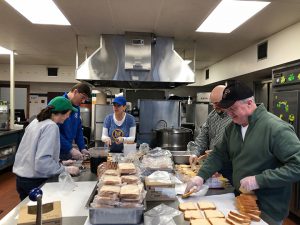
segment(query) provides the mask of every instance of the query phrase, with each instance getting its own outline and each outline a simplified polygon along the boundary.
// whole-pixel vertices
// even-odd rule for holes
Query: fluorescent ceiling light
[[[58,8],[52,0],[4,0],[8,3],[31,22],[35,24],[61,25],[70,25],[69,21],[66,18]]]
[[[249,19],[269,4],[271,2],[259,1],[247,1],[227,0],[223,0],[213,11],[199,27],[196,31],[199,32],[204,32],[225,33],[229,33],[231,32]]]
[[[1,46],[0,47],[0,54],[8,54],[8,55],[12,53],[12,51],[5,48]]]

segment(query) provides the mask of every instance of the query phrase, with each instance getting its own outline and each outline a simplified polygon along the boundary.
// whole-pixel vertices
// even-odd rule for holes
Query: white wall
[[[217,63],[209,67],[209,79],[205,81],[205,70],[200,71],[196,71],[196,83],[192,86],[199,85],[205,85],[232,78],[242,75],[279,65],[285,63],[300,59],[300,43],[299,39],[300,35],[300,23],[297,23],[271,36],[265,40],[268,40],[268,58],[263,60],[257,61],[257,44],[263,42],[263,40]]]
[[[16,64],[15,67],[15,81],[18,82],[44,82],[67,83],[76,83],[79,81],[75,80],[75,67],[73,66],[59,66],[58,69],[58,76],[53,77],[49,76],[48,77],[47,67],[49,66],[43,65],[22,65]],[[0,81],[9,81],[10,79],[10,75],[9,64],[0,64]]]

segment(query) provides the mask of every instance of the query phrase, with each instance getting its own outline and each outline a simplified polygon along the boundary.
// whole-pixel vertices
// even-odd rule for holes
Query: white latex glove
[[[259,189],[259,187],[256,180],[255,176],[250,176],[246,177],[241,180],[240,181],[241,186],[239,187],[247,191],[251,191],[254,190]]]
[[[62,163],[64,166],[68,166],[73,164],[75,161],[76,160],[70,160],[72,159],[68,160],[62,161]]]
[[[83,158],[83,156],[80,151],[76,148],[72,148],[71,153],[72,159],[78,160],[82,160]]]
[[[190,165],[196,164],[198,159],[199,158],[195,155],[190,155],[189,160]]]
[[[80,172],[79,168],[75,166],[68,166],[64,168],[66,169],[66,170],[69,174],[74,175],[78,175]]]
[[[105,139],[104,142],[107,146],[111,146],[112,143],[111,138],[110,139],[109,137]]]
[[[83,155],[90,155],[89,151],[86,149],[82,149],[81,152]]]
[[[196,176],[192,178],[191,178],[189,182],[188,182],[186,187],[185,192],[186,193],[192,190],[193,189],[196,191],[194,192],[198,192],[202,186],[204,182],[204,179],[202,177]]]
[[[120,144],[124,142],[124,138],[123,137],[119,137],[116,139],[116,143],[119,144]]]

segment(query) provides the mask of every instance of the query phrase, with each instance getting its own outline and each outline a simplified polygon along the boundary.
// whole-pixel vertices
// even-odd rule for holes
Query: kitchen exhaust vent
[[[268,42],[266,41],[262,43],[257,46],[257,59],[260,60],[265,59],[267,58]]]
[[[190,84],[195,82],[195,75],[189,66],[179,55],[174,49],[173,39],[168,37],[157,37],[149,33],[125,33],[125,35],[102,35],[100,47],[80,65],[76,72],[76,79],[82,81],[88,82],[97,87],[112,87],[136,89],[143,88],[153,88],[157,89],[168,88],[173,88],[178,86]]]

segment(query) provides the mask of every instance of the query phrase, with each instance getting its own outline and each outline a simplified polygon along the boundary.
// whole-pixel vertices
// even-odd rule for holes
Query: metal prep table
[[[16,215],[17,216],[18,215],[20,207],[27,204],[29,202],[29,198],[28,197],[21,202],[8,214],[0,221],[0,225],[17,225]],[[63,217],[62,222],[63,225],[84,225],[85,222],[87,218],[87,216],[74,216],[70,217]],[[73,178],[75,182],[90,181],[95,181],[97,180],[97,176],[95,174],[91,173],[89,169],[88,168],[81,172],[80,176],[75,177]],[[151,202],[147,202],[147,210],[149,210],[158,205],[162,203],[163,203],[174,208],[178,209],[178,201],[173,201]],[[207,194],[207,195],[211,195],[229,193],[233,191],[232,187],[227,189],[217,190],[209,190]],[[177,224],[189,224],[188,222],[183,219],[183,215],[182,215],[175,217],[174,220]],[[55,177],[48,180],[47,183],[55,182],[58,180],[57,177]],[[81,203],[85,205],[88,200],[87,198],[85,202]]]

